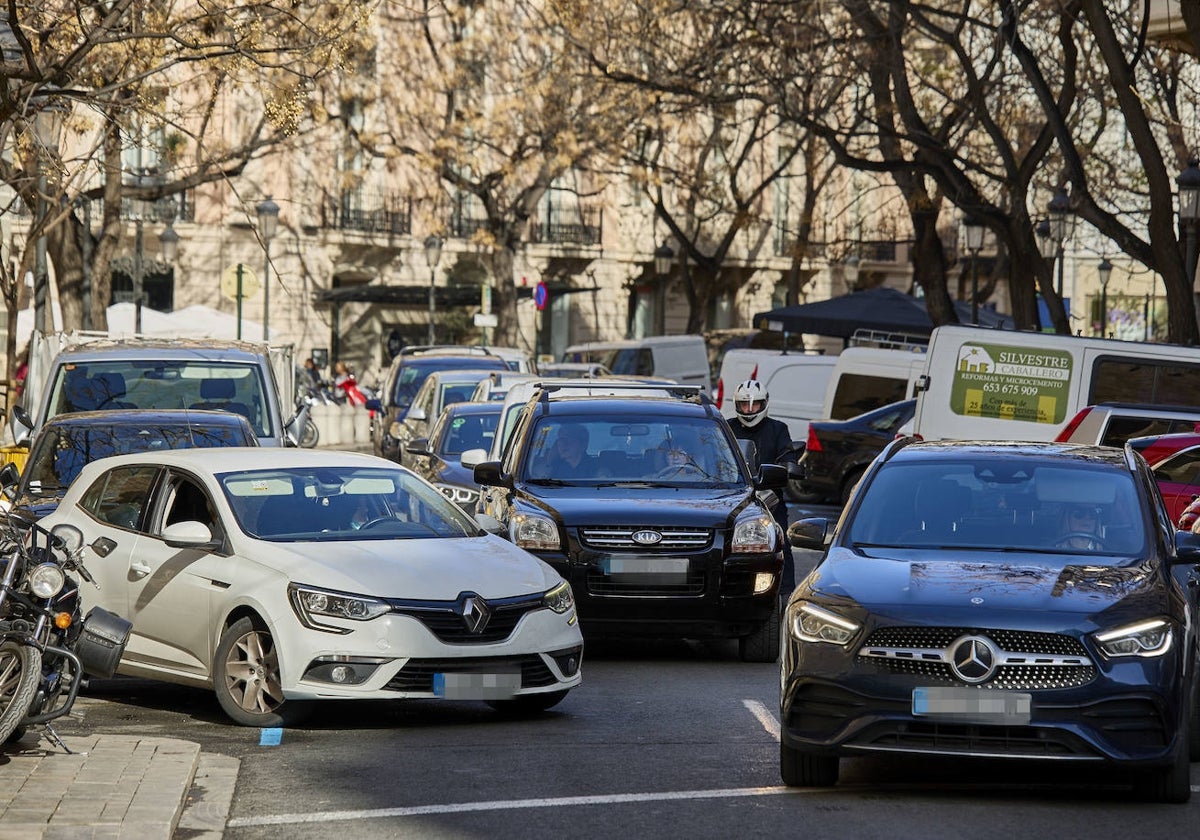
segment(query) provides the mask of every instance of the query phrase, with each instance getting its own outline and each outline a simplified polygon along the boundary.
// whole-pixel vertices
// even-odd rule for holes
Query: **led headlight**
[[[764,553],[773,551],[775,547],[775,539],[776,527],[775,522],[770,516],[762,515],[757,515],[739,520],[735,525],[733,535],[731,550],[736,553]]]
[[[57,564],[51,563],[43,563],[35,567],[29,574],[29,583],[32,594],[40,599],[48,599],[59,593],[65,584],[65,574]]]
[[[473,504],[477,499],[479,495],[477,491],[462,486],[442,483],[436,483],[435,485],[444,496],[451,501],[461,506]]]
[[[1169,622],[1165,619],[1157,618],[1122,626],[1109,631],[1095,633],[1093,637],[1104,654],[1109,657],[1140,656],[1149,657],[1162,655],[1170,649],[1173,636]]]
[[[569,584],[564,581],[547,592],[543,598],[543,605],[554,612],[560,614],[566,613],[574,607],[573,593]]]
[[[314,619],[324,616],[359,621],[366,621],[388,613],[390,609],[389,605],[378,599],[347,593],[343,593],[292,583],[288,588],[290,602],[302,624],[312,629],[332,630],[338,632],[350,632],[342,628],[322,623]]]
[[[792,634],[803,641],[847,645],[859,631],[860,625],[830,611],[806,602],[801,602],[792,610],[789,624]]]
[[[512,540],[517,546],[529,550],[557,550],[561,548],[561,543],[556,525],[550,518],[533,514],[515,514],[510,525]]]

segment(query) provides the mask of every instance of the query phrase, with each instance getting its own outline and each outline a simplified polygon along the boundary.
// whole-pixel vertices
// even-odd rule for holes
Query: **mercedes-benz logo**
[[[949,648],[950,656],[950,666],[953,673],[965,682],[975,684],[981,683],[992,677],[996,671],[999,651],[995,644],[988,638],[980,636],[964,636],[953,642]]]
[[[483,598],[472,593],[464,593],[457,602],[455,611],[460,615],[468,632],[472,634],[479,634],[486,628],[491,616],[491,610]]]
[[[663,538],[662,533],[652,530],[646,529],[637,531],[632,534],[633,541],[641,545],[654,545],[660,542]]]

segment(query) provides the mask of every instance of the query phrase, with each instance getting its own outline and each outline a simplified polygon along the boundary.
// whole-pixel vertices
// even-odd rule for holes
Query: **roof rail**
[[[702,386],[694,385],[663,384],[611,381],[604,377],[582,381],[569,382],[541,381],[535,383],[534,387],[539,393],[539,401],[548,401],[550,394],[561,391],[602,389],[608,391],[660,391],[677,398],[686,399],[695,398],[701,404],[712,404],[711,399]]]
[[[929,336],[917,334],[866,329],[858,329],[851,335],[848,347],[873,347],[885,349],[895,349],[908,350],[914,352],[927,352]]]
[[[444,344],[442,345],[412,345],[402,348],[401,355],[408,354],[415,354],[430,351],[437,351],[456,352],[465,355],[499,356],[483,345],[462,345]]]

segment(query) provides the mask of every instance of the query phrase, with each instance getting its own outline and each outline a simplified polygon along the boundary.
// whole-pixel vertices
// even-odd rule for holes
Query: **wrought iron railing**
[[[336,197],[330,197],[322,203],[321,226],[326,229],[351,230],[373,233],[385,233],[391,235],[406,235],[412,232],[412,200],[392,194],[381,196],[355,190],[345,192]]]

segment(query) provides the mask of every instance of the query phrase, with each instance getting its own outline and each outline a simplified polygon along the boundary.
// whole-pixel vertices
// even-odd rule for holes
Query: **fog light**
[[[754,583],[754,595],[762,594],[769,591],[774,584],[775,575],[771,573],[756,573]]]
[[[354,682],[355,673],[353,668],[344,665],[335,667],[330,670],[330,677],[332,681],[337,683]]]
[[[302,677],[302,681],[319,682],[346,685],[361,685],[371,678],[380,666],[390,661],[391,659],[336,656],[318,658],[310,662]]]

